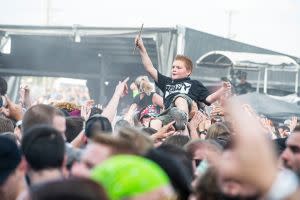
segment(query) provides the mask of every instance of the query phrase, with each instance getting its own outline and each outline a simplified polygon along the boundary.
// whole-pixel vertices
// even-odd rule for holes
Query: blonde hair
[[[221,122],[217,122],[210,126],[208,130],[207,129],[207,134],[205,139],[215,139],[219,136],[223,134],[229,134],[230,132],[228,128],[225,124]]]
[[[147,76],[140,76],[136,78],[135,83],[138,88],[138,89],[140,93],[144,93],[149,96],[153,90],[154,89],[152,85]]]
[[[108,134],[98,133],[100,134],[95,134],[92,138],[92,142],[93,142],[97,144],[109,146],[111,148],[112,154],[138,154],[138,151],[134,145],[129,141],[119,137]]]
[[[65,102],[55,102],[53,105],[54,107],[60,109],[64,109],[68,111],[68,112],[72,112],[73,110],[80,109],[80,106],[77,105],[71,102],[69,102],[63,101]]]
[[[118,135],[121,138],[128,141],[129,142],[138,150],[139,154],[143,154],[147,152],[149,149],[153,148],[154,144],[153,140],[147,135],[143,132],[135,128],[129,127],[124,127],[119,130]]]

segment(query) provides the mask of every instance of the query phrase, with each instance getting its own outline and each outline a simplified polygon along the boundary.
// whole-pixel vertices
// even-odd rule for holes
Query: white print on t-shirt
[[[182,82],[174,85],[171,85],[167,84],[166,87],[165,98],[169,96],[171,94],[177,93],[184,94],[188,94],[191,87],[191,84],[186,82]]]

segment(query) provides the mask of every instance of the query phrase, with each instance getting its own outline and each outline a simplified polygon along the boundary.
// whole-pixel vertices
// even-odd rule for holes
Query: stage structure
[[[60,77],[87,79],[88,86],[93,98],[102,102],[111,95],[117,82],[125,77],[129,76],[131,81],[139,75],[145,74],[141,61],[139,53],[137,51],[133,55],[134,43],[134,39],[139,31],[139,27],[133,28],[86,27],[78,25],[70,26],[30,26],[8,25],[0,25],[0,70],[1,76],[37,76]],[[169,75],[172,64],[172,60],[176,54],[184,54],[190,57],[194,63],[202,56],[212,51],[227,51],[279,55],[287,56],[294,60],[298,61],[298,58],[224,38],[181,26],[170,28],[153,28],[149,27],[145,24],[142,34],[143,39],[146,47],[155,67],[164,74]],[[195,67],[193,74],[194,78],[200,79],[204,73],[200,67]],[[205,77],[204,84],[210,84],[209,79],[215,77]],[[111,83],[108,88],[104,83]]]

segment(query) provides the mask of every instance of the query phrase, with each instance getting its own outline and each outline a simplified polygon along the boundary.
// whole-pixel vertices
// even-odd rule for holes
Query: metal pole
[[[102,55],[100,58],[100,75],[98,81],[99,79],[99,89],[100,89],[98,102],[101,104],[104,104],[105,98],[105,91],[104,80],[105,66],[106,64],[104,56]]]
[[[264,93],[267,94],[267,83],[268,79],[267,81],[268,77],[268,68],[265,68],[264,79]]]
[[[298,83],[299,79],[298,81],[299,77],[299,70],[297,70],[295,80],[295,92],[297,95],[298,91]]]
[[[46,0],[46,23],[45,21],[46,25],[50,25],[51,13],[51,0]]]
[[[261,78],[261,69],[259,69],[258,78],[257,83],[256,92],[259,93],[260,82]]]

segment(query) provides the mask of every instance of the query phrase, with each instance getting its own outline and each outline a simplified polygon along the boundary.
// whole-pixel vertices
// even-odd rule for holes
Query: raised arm
[[[141,56],[142,62],[144,66],[145,69],[153,79],[157,82],[158,78],[157,71],[154,67],[151,60],[143,43],[143,42],[142,38],[137,36],[135,39],[135,44],[139,50]]]
[[[236,99],[231,99],[227,104],[226,111],[230,116],[233,122],[233,127],[235,134],[232,135],[230,149],[224,152],[220,159],[215,160],[213,164],[217,167],[219,176],[223,177],[250,185],[258,191],[264,198],[262,199],[271,199],[294,200],[299,199],[299,192],[300,192],[298,179],[296,174],[286,169],[279,171],[276,153],[271,140],[264,134],[264,130],[256,115],[249,114],[247,110],[243,109],[243,105]]]
[[[210,103],[214,103],[216,101],[222,96],[228,92],[232,91],[231,90],[231,84],[228,82],[223,82],[223,83],[222,87],[215,92],[211,94],[206,98],[206,102]]]
[[[129,79],[130,78],[126,78],[124,81],[120,82],[119,83],[116,87],[115,91],[111,99],[108,104],[104,109],[102,113],[102,115],[108,118],[111,124],[117,112],[117,106],[118,108],[120,98],[128,94],[128,91],[127,82]]]

